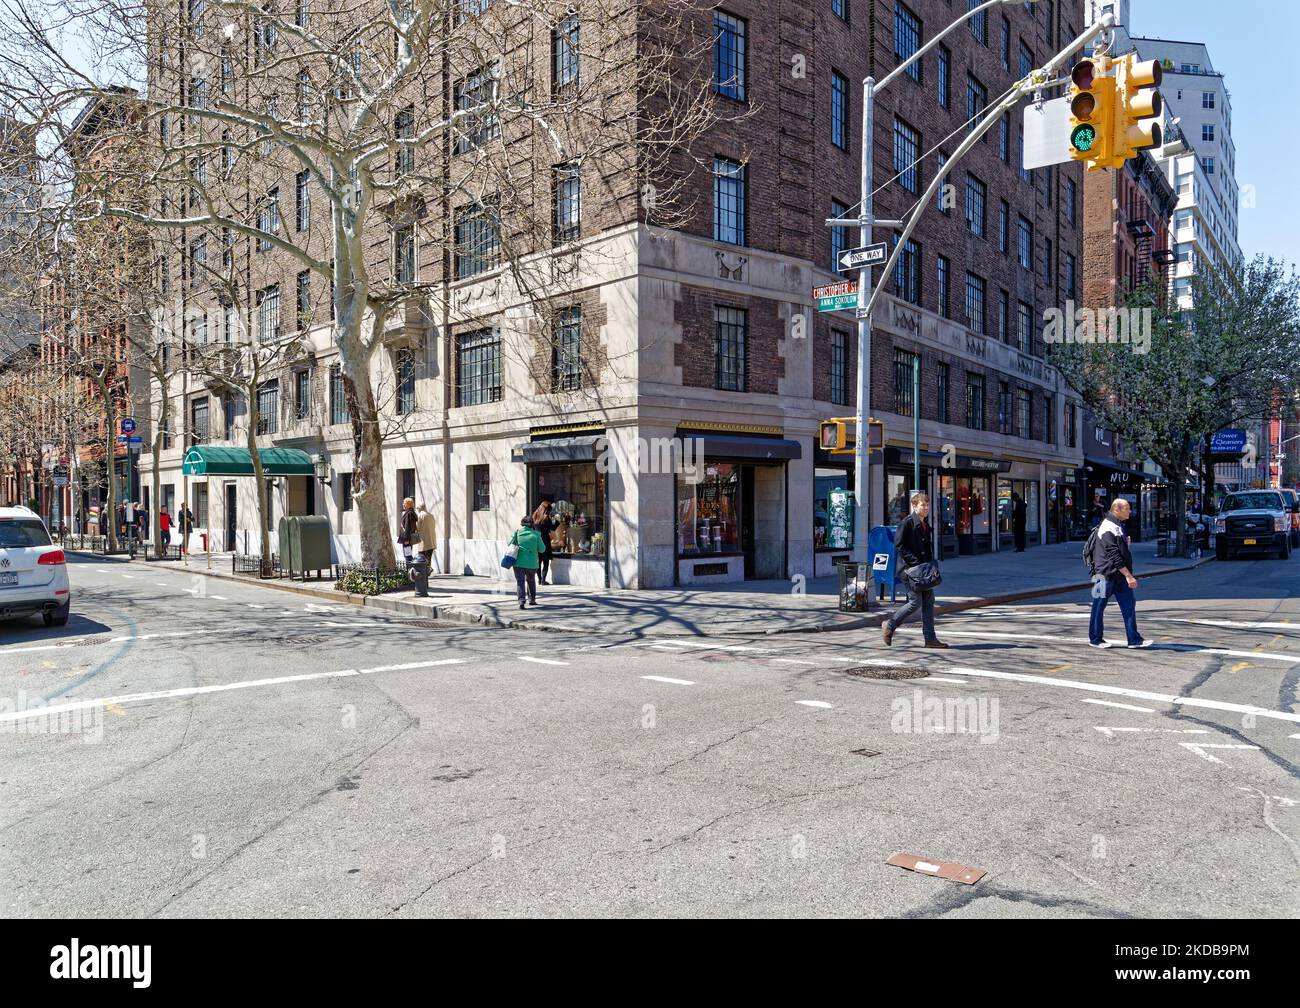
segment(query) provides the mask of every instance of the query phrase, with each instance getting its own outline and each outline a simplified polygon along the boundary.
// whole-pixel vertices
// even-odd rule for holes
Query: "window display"
[[[685,473],[677,476],[677,509],[678,550],[681,555],[736,553],[741,549],[739,529],[740,503],[740,466],[732,463],[709,462],[704,465],[703,477],[697,482],[692,482]]]
[[[534,511],[545,500],[552,504],[551,518],[553,525],[546,531],[555,557],[603,558],[605,551],[605,477],[593,463],[587,463],[532,466],[530,474],[532,482],[531,507]]]

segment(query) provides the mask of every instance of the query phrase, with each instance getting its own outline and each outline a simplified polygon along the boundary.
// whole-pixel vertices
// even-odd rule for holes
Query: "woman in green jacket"
[[[525,516],[521,522],[521,527],[515,531],[510,540],[511,544],[517,547],[517,555],[513,569],[515,574],[520,609],[525,609],[525,589],[527,589],[527,601],[536,607],[536,577],[540,562],[540,555],[544,548],[542,537],[536,530],[531,516]]]

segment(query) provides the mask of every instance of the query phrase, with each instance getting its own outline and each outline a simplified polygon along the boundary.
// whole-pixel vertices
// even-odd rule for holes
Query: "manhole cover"
[[[74,646],[93,646],[103,644],[111,641],[111,638],[107,636],[99,636],[85,639],[76,642]]]
[[[909,666],[879,665],[868,665],[849,668],[843,671],[847,674],[856,677],[885,680],[902,680],[923,678],[929,676],[929,671],[918,667]]]
[[[864,748],[860,749],[851,750],[850,754],[868,757],[872,757],[880,755],[882,751],[877,751]]]
[[[278,639],[283,643],[298,646],[320,644],[330,639],[324,636],[299,636]]]
[[[465,627],[465,624],[454,621],[447,620],[427,619],[413,619],[405,621],[401,624],[404,627],[411,627],[429,629],[461,629]]]

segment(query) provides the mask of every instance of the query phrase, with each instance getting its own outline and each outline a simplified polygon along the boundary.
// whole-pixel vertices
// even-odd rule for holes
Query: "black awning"
[[[697,439],[701,444],[705,459],[723,459],[732,458],[748,460],[780,462],[802,458],[801,442],[790,439],[737,435],[722,435],[684,431],[679,433],[679,437]]]
[[[514,446],[512,453],[513,461],[528,464],[590,462],[595,461],[600,450],[604,447],[606,440],[604,434],[580,437],[547,439]]]
[[[886,465],[903,465],[912,466],[914,459],[914,454],[912,448],[902,448],[895,446],[886,446],[884,452]],[[922,467],[931,468],[940,466],[944,457],[943,453],[921,450],[920,459]]]
[[[1164,477],[1159,477],[1155,474],[1135,470],[1125,466],[1119,465],[1112,461],[1094,457],[1085,456],[1085,464],[1096,469],[1104,469],[1109,474],[1121,474],[1127,478],[1122,482],[1137,482],[1141,483],[1152,482],[1165,483]]]

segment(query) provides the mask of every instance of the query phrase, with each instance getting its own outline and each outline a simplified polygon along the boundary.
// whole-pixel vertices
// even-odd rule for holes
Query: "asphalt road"
[[[1295,596],[1300,560],[1214,563],[1140,585],[1139,618],[1154,650],[1087,649],[1086,596],[1065,596],[940,619],[950,651],[921,650],[918,628],[903,628],[887,650],[875,631],[667,642],[431,624],[160,566],[75,562],[73,616],[67,628],[49,631],[36,622],[0,626],[0,911],[6,916],[635,916],[1300,917],[1300,605]],[[896,851],[980,868],[989,873],[973,887],[884,864]],[[43,702],[50,713],[16,720],[13,707]],[[925,679],[876,679],[849,669],[876,675],[916,669]],[[1111,640],[1123,638],[1112,610]]]

